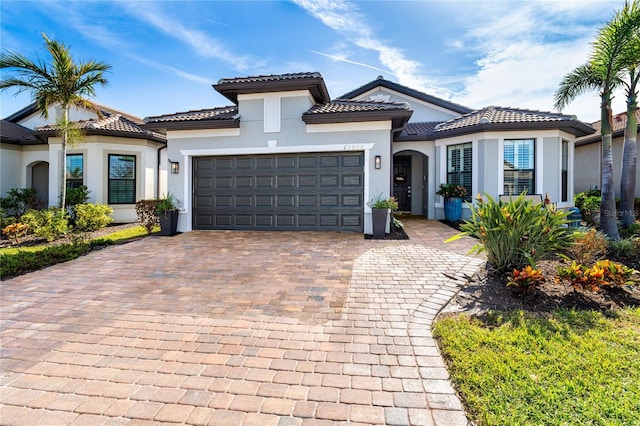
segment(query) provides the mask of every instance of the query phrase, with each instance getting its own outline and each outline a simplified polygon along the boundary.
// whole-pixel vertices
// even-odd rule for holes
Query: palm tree
[[[640,28],[637,28],[627,44],[623,54],[623,60],[626,66],[628,80],[623,81],[626,90],[627,100],[627,121],[625,131],[622,163],[620,197],[621,197],[620,208],[621,221],[623,226],[627,227],[635,222],[635,186],[637,170],[637,118],[636,113],[638,92],[637,87],[640,77]],[[640,21],[640,2],[634,1],[628,10],[621,11],[630,15],[629,19]]]
[[[104,87],[107,83],[104,73],[112,67],[105,63],[92,60],[75,63],[68,47],[58,41],[49,39],[46,34],[42,33],[46,48],[52,58],[48,63],[40,59],[33,61],[18,53],[12,52],[1,52],[0,57],[0,69],[8,69],[13,71],[7,78],[0,81],[0,90],[5,90],[11,88],[18,88],[16,93],[29,92],[38,110],[45,118],[49,118],[49,108],[54,105],[59,105],[63,113],[58,119],[58,132],[62,140],[61,164],[59,178],[59,185],[60,191],[59,204],[60,208],[64,208],[66,195],[66,151],[70,133],[69,111],[71,107],[76,107],[88,109],[100,114],[97,106],[86,98],[95,96],[95,86],[99,84]]]
[[[627,65],[624,60],[629,41],[638,30],[640,23],[636,15],[629,12],[633,8],[637,8],[638,0],[634,0],[633,7],[626,3],[621,11],[617,12],[610,21],[601,27],[593,44],[593,49],[589,62],[576,68],[564,77],[555,95],[555,107],[560,111],[578,95],[593,90],[599,90],[601,99],[602,174],[601,189],[602,193],[601,204],[600,229],[612,239],[619,239],[613,180],[612,134],[612,119],[611,100],[613,90],[622,83],[621,76]]]
[[[637,121],[636,110],[638,106],[637,99],[637,86],[640,75],[638,68],[629,71],[630,80],[627,89],[627,121],[624,136],[620,196],[621,194],[620,210],[622,226],[628,227],[633,224],[635,220],[635,185],[637,170]]]

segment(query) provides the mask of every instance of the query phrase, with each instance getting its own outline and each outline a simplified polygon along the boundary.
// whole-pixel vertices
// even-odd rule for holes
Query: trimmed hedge
[[[114,243],[107,240],[101,239],[94,242],[75,244],[65,244],[47,247],[42,250],[36,251],[31,251],[21,250],[13,254],[0,254],[0,279],[7,279],[63,262],[75,259],[97,248],[100,248]]]

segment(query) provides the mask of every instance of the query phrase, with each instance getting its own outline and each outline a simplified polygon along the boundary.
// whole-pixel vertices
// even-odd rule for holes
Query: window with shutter
[[[464,186],[470,199],[472,192],[472,143],[465,143],[463,144],[451,145],[447,147],[447,183]]]
[[[535,139],[514,139],[504,141],[503,157],[504,161],[504,170],[503,193],[506,195],[518,195],[525,191],[528,194],[535,194]]]

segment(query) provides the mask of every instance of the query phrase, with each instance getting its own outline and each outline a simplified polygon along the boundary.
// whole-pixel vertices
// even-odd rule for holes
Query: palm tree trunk
[[[61,153],[62,160],[60,169],[59,180],[60,193],[59,200],[59,207],[64,210],[66,202],[66,175],[67,171],[66,164],[67,138],[67,126],[69,118],[69,108],[65,105],[63,108],[63,118],[65,125],[61,137],[62,140]]]
[[[637,120],[636,115],[637,101],[635,96],[628,97],[627,108],[627,122],[625,130],[621,179],[621,194],[620,212],[622,224],[625,228],[631,225],[635,222],[635,188],[637,168]]]
[[[619,234],[617,226],[617,217],[613,184],[613,169],[612,146],[612,117],[610,96],[607,92],[602,94],[601,117],[602,151],[602,174],[600,216],[600,228],[606,235],[612,239],[619,239]]]

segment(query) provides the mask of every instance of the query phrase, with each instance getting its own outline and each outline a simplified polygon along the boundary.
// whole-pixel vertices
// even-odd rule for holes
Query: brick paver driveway
[[[471,245],[468,240],[445,246],[442,240],[455,232],[438,222],[407,220],[410,241],[371,241],[350,233],[192,232],[171,238],[153,237],[96,252],[77,260],[2,282],[0,424],[133,424],[158,423],[290,425],[348,422],[366,424],[466,424],[465,417],[431,335],[431,321],[467,275],[472,275],[482,260],[463,255]]]

